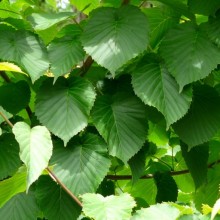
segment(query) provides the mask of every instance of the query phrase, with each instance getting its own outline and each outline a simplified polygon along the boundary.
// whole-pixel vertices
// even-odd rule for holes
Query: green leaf
[[[76,137],[69,142],[66,148],[63,147],[63,145],[58,143],[58,147],[55,147],[52,159],[52,164],[55,164],[53,171],[58,178],[76,195],[82,194],[88,192],[95,192],[99,185],[101,183],[108,171],[110,166],[110,161],[107,155],[107,147],[105,143],[99,136],[92,134],[87,134],[80,138]]]
[[[53,40],[48,47],[49,58],[51,63],[51,67],[50,71],[55,75],[55,78],[59,77],[59,76],[70,72],[73,67],[79,62],[83,60],[84,56],[84,52],[80,42],[79,39],[80,29],[74,26],[71,27],[76,31],[72,31],[70,36],[65,36],[61,38]]]
[[[211,220],[214,220],[215,217],[218,213],[220,209],[220,199],[218,199],[214,205],[211,215]]]
[[[0,137],[2,134],[2,129],[0,127]]]
[[[205,145],[197,146],[188,151],[188,147],[186,145],[182,144],[181,147],[183,157],[195,183],[195,187],[198,188],[205,183],[206,183],[207,179],[208,165],[207,165],[209,154],[209,149],[208,145]]]
[[[177,24],[178,24],[179,20],[179,14],[178,14],[173,10],[168,7],[154,7],[150,8],[142,9],[147,16],[149,22],[150,36],[150,44],[152,48],[156,47],[157,45],[161,40],[164,35],[169,29]]]
[[[47,127],[50,131],[59,137],[64,141],[64,146],[75,135],[86,127],[88,123],[88,119],[90,111],[93,105],[96,95],[92,85],[88,81],[84,79],[75,77],[72,77],[67,79],[63,78],[59,78],[53,86],[53,79],[48,79],[43,82],[37,94],[36,105],[36,115],[41,123]]]
[[[10,17],[11,18],[21,18],[21,16],[19,12],[18,8],[14,7],[11,5],[10,4],[8,0],[2,0],[0,3],[0,18],[6,18]]]
[[[4,85],[0,86],[0,105],[7,111],[13,114],[17,114],[20,111],[27,106],[30,100],[30,89],[28,84],[24,81],[20,81],[16,83],[8,83]]]
[[[133,95],[128,93],[119,92],[112,96],[108,95],[104,95],[97,98],[92,113],[92,118],[95,125],[99,132],[107,142],[109,147],[109,151],[110,155],[115,156],[122,160],[122,161],[126,162],[136,153],[140,150],[143,145],[145,141],[147,130],[147,121],[146,116],[145,107],[140,101],[140,100]]]
[[[30,76],[33,82],[43,75],[47,71],[49,67],[49,63],[47,53],[45,48],[39,41],[36,36],[28,32],[21,30],[16,31],[14,30],[0,30],[0,56],[3,61],[12,61],[17,63],[19,67],[22,67]]]
[[[1,208],[0,209],[0,219],[9,220],[36,220],[38,216],[39,212],[39,209],[37,205],[35,197],[33,193],[25,194],[27,193],[21,193],[16,195]]]
[[[180,137],[190,148],[208,141],[213,137],[220,127],[220,98],[218,93],[212,88],[208,86],[205,85],[201,86],[194,87],[194,100],[188,113],[180,120],[174,124],[174,129]]]
[[[15,195],[26,190],[26,183],[27,173],[25,168],[24,170],[23,166],[17,173],[10,178],[7,179],[0,182],[0,207],[1,207],[9,200]]]
[[[6,116],[7,119],[11,119],[9,118],[13,117],[13,115],[3,109],[1,105],[0,108],[0,112],[5,116]],[[0,116],[0,124],[5,121],[3,117]],[[1,95],[1,94],[0,93],[0,95]]]
[[[154,179],[157,186],[157,190],[156,201],[157,203],[166,202],[175,202],[177,201],[178,191],[177,185],[175,181],[171,175],[167,172],[163,173],[158,172],[154,174]]]
[[[0,168],[1,166],[0,173],[0,180],[12,175],[16,172],[21,164],[20,158],[19,155],[19,147],[17,143],[14,138],[13,134],[7,133],[3,133],[5,134],[0,135]]]
[[[202,2],[202,5],[200,0],[188,0],[188,5],[190,9],[193,13],[207,15],[207,16],[212,15],[216,12],[219,7],[220,9],[220,2],[219,0],[207,1]]]
[[[212,70],[216,68],[217,64],[220,63],[220,50],[211,43],[205,33],[192,23],[188,22],[187,23],[181,24],[174,29],[171,29],[165,36],[162,41],[160,45],[160,52],[166,63],[171,74],[174,76],[180,87],[180,90],[182,90],[184,86],[188,84],[198,80],[204,78],[209,75]]]
[[[172,206],[168,204],[156,204],[158,205],[153,205],[148,208],[142,208],[142,209],[137,211],[133,217],[132,216],[131,220],[154,220],[158,219],[169,220],[175,220],[179,217],[180,213],[180,212],[177,208]]]
[[[34,28],[36,31],[43,30],[44,30],[51,27],[52,26],[61,22],[71,17],[73,17],[76,15],[72,12],[61,12],[57,13],[32,13],[28,18],[28,19],[32,24]]]
[[[146,159],[146,151],[143,149],[141,149],[138,153],[133,156],[128,162],[129,165],[131,169],[132,175],[132,181],[133,183],[137,182],[138,179],[143,175],[144,175]]]
[[[191,100],[192,100],[191,89],[189,88],[180,93],[177,91],[179,90],[178,85],[169,73],[165,66],[157,61],[153,60],[135,70],[132,76],[132,82],[134,90],[138,97],[142,99],[145,104],[156,107],[165,117],[167,123],[167,127],[178,120],[186,114],[190,106]]]
[[[109,70],[113,75],[116,70],[128,61],[136,56],[145,50],[148,43],[148,23],[146,18],[144,14],[135,6],[128,5],[118,9],[114,8],[98,8],[92,13],[90,18],[88,22],[85,26],[85,30],[82,36],[82,43],[86,52],[99,64],[103,66]]]
[[[28,172],[27,179],[27,191],[32,183],[36,180],[38,179],[42,172],[48,165],[49,160],[52,154],[52,149],[53,147],[50,134],[46,127],[42,126],[38,126],[34,127],[31,129],[27,123],[23,122],[17,122],[12,129],[16,139],[19,144],[20,148],[20,157],[27,167]]]
[[[100,2],[99,0],[79,0],[81,1],[75,0],[70,0],[70,3],[75,6],[78,10],[83,12],[84,13],[88,15],[91,11],[99,6]]]
[[[58,220],[62,219],[63,220],[77,219],[80,214],[81,210],[78,204],[62,189],[60,185],[56,184],[49,176],[41,176],[38,181],[37,183],[36,198],[41,210],[42,210],[45,217],[49,219]]]
[[[97,220],[110,220],[114,219],[117,220],[121,219],[125,220],[129,220],[131,216],[132,208],[136,206],[134,199],[128,194],[126,193],[121,194],[118,196],[113,196],[103,197],[102,195],[98,194],[88,194],[90,193],[82,195],[83,211],[85,215],[91,218],[93,218]]]

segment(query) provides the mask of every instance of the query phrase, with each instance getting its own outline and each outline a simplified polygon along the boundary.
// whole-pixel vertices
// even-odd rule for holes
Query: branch
[[[123,0],[121,5],[126,5],[130,3],[130,0]]]
[[[112,180],[130,180],[132,179],[132,175],[107,175],[106,178]],[[172,171],[170,172],[171,176],[175,176],[189,173],[191,172],[187,169],[187,170],[176,171]],[[147,175],[141,176],[140,179],[150,179],[154,178],[154,175],[153,174],[149,174]],[[210,164],[209,164],[207,168],[209,169],[213,167],[215,165],[220,163],[220,160],[218,160],[214,162]]]
[[[82,204],[78,198],[63,184],[50,169],[47,167],[46,169],[48,172],[51,178],[55,180],[67,193],[81,208],[82,206]],[[1,111],[0,110],[0,114],[4,119],[10,126],[11,127],[13,128],[13,125]]]
[[[88,56],[88,57],[81,68],[80,69],[80,75],[81,77],[85,76],[88,71],[93,63],[94,61],[91,56]]]
[[[11,81],[7,74],[3,71],[0,71],[0,75],[4,80],[5,82],[10,83]],[[32,115],[33,114],[29,106],[28,106],[25,108],[27,113],[29,117],[30,119]]]

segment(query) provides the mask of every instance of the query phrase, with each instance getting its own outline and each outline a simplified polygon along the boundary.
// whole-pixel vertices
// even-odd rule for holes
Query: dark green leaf
[[[52,160],[52,164],[55,164],[53,171],[58,178],[76,195],[82,194],[88,192],[95,192],[99,185],[102,181],[107,173],[110,166],[110,161],[107,155],[107,147],[105,143],[99,136],[92,134],[87,134],[78,140],[77,137],[69,142],[65,149],[62,144],[58,144],[59,146],[55,147],[53,156]]]
[[[56,220],[64,220],[77,219],[81,211],[81,210],[78,204],[57,184],[48,176],[41,176],[38,181],[37,183],[37,187],[36,194],[37,201],[46,218]]]
[[[13,135],[9,133],[5,133],[5,134],[0,135],[0,180],[5,178],[9,176],[14,174],[18,169],[21,164],[20,158],[19,155],[19,147]]]
[[[0,106],[1,106],[7,111],[13,114],[17,114],[20,111],[27,106],[30,100],[30,89],[28,84],[24,81],[20,81],[17,83],[9,83],[1,86],[0,89]]]
[[[198,86],[194,87],[194,99],[190,109],[188,113],[180,120],[175,124],[174,123],[174,128],[177,133],[180,137],[190,148],[208,141],[213,137],[220,127],[220,98],[218,93],[212,88],[208,86],[204,85],[202,86]]]
[[[89,114],[94,102],[96,95],[92,86],[89,82],[81,78],[76,78],[72,77],[67,79],[63,78],[59,78],[53,86],[53,79],[48,79],[44,81],[37,94],[36,107],[36,115],[41,123],[44,125],[52,132],[63,140],[65,145],[75,135],[86,127],[88,122],[88,118]]]
[[[145,141],[147,129],[147,122],[146,117],[145,108],[138,98],[131,94],[120,92],[122,93],[117,93],[112,96],[108,95],[104,95],[98,98],[95,103],[92,113],[92,118],[95,125],[98,130],[108,144],[109,150],[110,155],[115,156],[126,162],[136,153],[140,150],[143,145]]]
[[[137,56],[137,55],[145,50],[148,42],[148,25],[147,20],[144,14],[136,7],[129,5],[117,9],[108,7],[104,8],[99,8],[92,12],[89,20],[85,27],[85,30],[82,36],[82,43],[86,52],[99,64],[107,69],[114,74],[116,70],[124,64],[129,60]]]

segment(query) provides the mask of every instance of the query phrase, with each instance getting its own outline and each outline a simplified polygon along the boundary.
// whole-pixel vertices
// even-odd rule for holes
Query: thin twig
[[[56,176],[49,168],[46,168],[46,169],[51,177],[52,179],[56,180],[57,183],[66,191],[77,204],[81,207],[82,207],[82,204],[78,198],[64,185]]]
[[[80,69],[80,75],[81,77],[85,76],[88,71],[92,65],[94,61],[91,56],[88,56],[88,57],[81,68]]]
[[[82,206],[82,204],[78,198],[63,184],[50,169],[47,167],[46,169],[48,172],[51,178],[55,180],[68,194],[81,208]],[[1,111],[0,110],[0,114],[9,125],[13,128],[13,125]]]

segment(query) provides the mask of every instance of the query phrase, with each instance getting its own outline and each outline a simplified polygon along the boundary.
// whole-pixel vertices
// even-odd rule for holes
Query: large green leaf
[[[81,78],[72,77],[67,79],[63,78],[59,78],[53,86],[53,79],[48,79],[44,81],[42,85],[37,94],[36,105],[36,115],[42,124],[46,126],[49,130],[59,137],[64,141],[64,146],[75,135],[86,127],[88,123],[88,118],[89,114],[94,102],[95,98],[95,92],[92,86],[88,81]]]
[[[153,8],[148,8],[144,9],[144,12],[147,16],[149,20],[150,36],[150,44],[153,49],[161,40],[164,35],[169,29],[177,24],[178,24],[179,18],[179,14],[167,7],[151,7]]]
[[[21,193],[16,195],[1,208],[0,209],[0,219],[9,220],[36,220],[38,216],[39,212],[39,209],[37,205],[35,197],[33,193],[25,194],[27,193]]]
[[[80,29],[72,24],[71,28],[74,29],[69,33],[72,35],[65,36],[61,38],[56,39],[49,44],[48,49],[49,57],[51,64],[51,71],[55,76],[56,78],[61,75],[65,74],[71,71],[71,70],[78,62],[82,61],[84,57],[84,53],[83,49],[79,40]]]
[[[118,9],[114,8],[98,8],[92,13],[90,18],[88,22],[85,26],[85,30],[82,36],[82,43],[86,52],[99,64],[107,69],[114,74],[115,71],[129,60],[137,56],[137,55],[145,50],[148,42],[148,24],[145,16],[137,7],[129,5],[131,6],[125,6]]]
[[[1,207],[9,200],[15,195],[26,190],[26,182],[27,174],[26,169],[23,168],[25,167],[21,167],[17,173],[10,178],[7,179],[0,182],[0,207]]]
[[[107,142],[109,147],[109,151],[110,155],[115,156],[126,162],[136,153],[140,150],[144,143],[146,138],[147,128],[147,121],[146,117],[145,106],[141,103],[139,99],[132,94],[120,92],[113,95],[114,96],[106,95],[100,96],[95,103],[92,113],[92,118],[95,125],[99,132]]]
[[[148,208],[142,208],[142,209],[137,211],[135,214],[131,219],[132,220],[154,220],[158,219],[169,220],[175,220],[179,217],[180,213],[180,211],[175,207],[168,204],[156,204],[158,205],[153,205]]]
[[[177,185],[175,181],[171,175],[167,172],[163,173],[158,172],[154,174],[154,179],[157,186],[157,190],[156,201],[157,203],[166,202],[175,202],[177,201],[178,191]]]
[[[49,67],[49,63],[47,54],[46,50],[36,37],[36,36],[28,32],[21,30],[16,31],[14,30],[0,30],[0,56],[2,60],[11,61],[15,62],[27,72],[30,76],[33,82],[45,73]]]
[[[190,9],[193,13],[207,15],[207,16],[212,15],[218,10],[219,7],[220,9],[220,0],[204,1],[203,0],[202,4],[200,0],[188,0],[188,5]]]
[[[24,81],[20,81],[17,83],[8,83],[4,85],[0,86],[0,106],[1,106],[7,111],[13,114],[17,114],[20,111],[27,106],[30,100],[30,89],[28,84]]]
[[[192,98],[191,89],[189,88],[185,90],[181,93],[178,92],[179,88],[177,83],[169,73],[165,66],[166,65],[161,64],[157,61],[152,60],[146,64],[140,67],[135,70],[132,76],[132,82],[134,89],[135,93],[142,99],[144,103],[155,107],[164,115],[167,122],[167,126],[169,126],[185,115],[189,109]]]
[[[53,171],[58,178],[76,195],[82,194],[88,192],[95,192],[99,185],[102,181],[107,173],[110,166],[110,161],[107,155],[107,147],[105,143],[99,136],[92,134],[87,134],[79,139],[76,137],[68,143],[65,149],[61,143],[56,144],[59,146],[55,147],[52,159],[52,164],[55,164]]]
[[[181,24],[175,28],[170,30],[165,36],[162,41],[160,45],[160,52],[166,63],[170,72],[175,78],[180,86],[180,91],[187,84],[191,83],[200,79],[204,78],[209,75],[211,71],[215,68],[220,61],[220,50],[211,43],[205,33],[192,23],[188,22],[188,23]]]
[[[19,147],[17,143],[14,138],[13,134],[7,133],[6,133],[2,135],[0,134],[0,176],[0,180],[5,178],[9,176],[14,174],[17,170],[21,164],[20,158],[19,155]]]
[[[113,196],[103,197],[102,195],[98,194],[88,194],[90,193],[82,195],[83,211],[87,217],[93,218],[97,220],[113,220],[111,219],[118,220],[129,220],[131,216],[132,208],[136,206],[134,199],[128,194],[127,193],[121,194],[118,196]]]
[[[209,140],[213,137],[220,127],[220,98],[218,93],[212,88],[208,86],[204,85],[202,86],[198,86],[194,87],[194,100],[188,113],[180,120],[174,124],[174,128],[177,133],[180,137],[190,148],[197,145],[201,144]]]
[[[42,210],[45,217],[49,219],[56,220],[64,220],[77,219],[81,211],[80,207],[79,206],[65,191],[48,176],[41,176],[38,181],[37,183],[36,198],[41,210]]]
[[[206,183],[207,180],[208,164],[207,165],[209,154],[209,149],[208,145],[203,145],[197,146],[188,151],[188,147],[186,145],[182,144],[181,146],[182,154],[189,170],[193,178],[195,185],[196,188],[198,188],[205,183]]]
[[[51,27],[52,26],[71,17],[75,16],[75,14],[71,12],[60,12],[58,13],[35,13],[31,14],[28,18],[32,24],[35,30],[39,31],[40,30],[44,30]]]
[[[53,147],[50,134],[46,127],[42,126],[37,126],[31,129],[27,123],[23,122],[19,122],[14,125],[13,130],[16,139],[19,144],[20,148],[20,157],[27,167],[28,172],[27,179],[27,190],[34,181],[38,179],[42,172],[48,165],[49,160],[52,155],[52,149]]]

